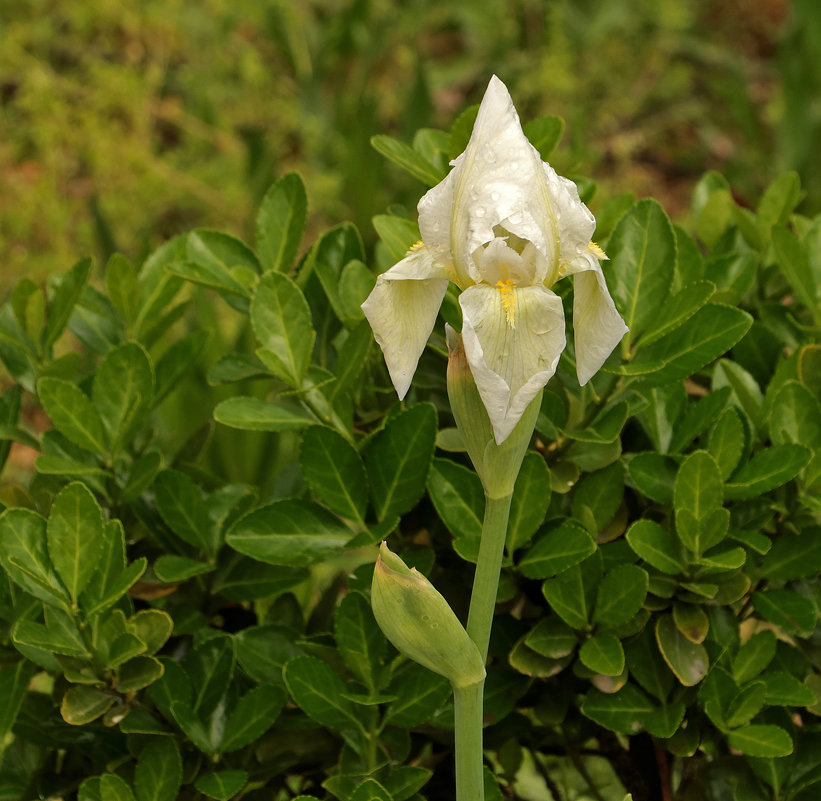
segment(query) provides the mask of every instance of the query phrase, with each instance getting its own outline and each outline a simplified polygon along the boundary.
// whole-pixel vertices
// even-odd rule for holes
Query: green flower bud
[[[375,566],[371,594],[372,607],[376,621],[388,639],[402,654],[435,672],[445,676],[456,687],[464,687],[482,681],[486,675],[483,661],[477,648],[444,598],[416,568],[408,568],[401,558],[391,552],[383,541]]]
[[[512,432],[500,445],[496,443],[491,423],[468,364],[461,336],[446,324],[446,331],[449,359],[447,374],[447,387],[451,407],[457,426],[463,437],[469,455],[488,497],[495,498],[503,497],[511,494],[525,454],[529,445],[541,405],[542,391],[538,393],[527,407]]]

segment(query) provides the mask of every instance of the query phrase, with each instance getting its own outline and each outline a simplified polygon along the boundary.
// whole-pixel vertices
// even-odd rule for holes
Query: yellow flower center
[[[516,285],[515,281],[511,279],[497,281],[496,286],[499,290],[501,294],[502,303],[505,313],[507,323],[512,327],[515,322],[515,294],[514,289]]]

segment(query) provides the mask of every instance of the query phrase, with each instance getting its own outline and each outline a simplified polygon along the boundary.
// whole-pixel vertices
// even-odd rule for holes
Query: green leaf
[[[295,587],[307,579],[309,575],[308,571],[302,568],[284,567],[258,562],[237,553],[222,566],[214,579],[212,590],[230,601],[237,603],[249,602],[264,597],[273,597]]]
[[[390,692],[396,695],[396,700],[389,705],[385,714],[384,723],[407,729],[428,722],[447,702],[451,695],[451,686],[447,679],[415,663],[408,663],[404,669],[395,676],[389,688]]]
[[[285,694],[279,687],[269,684],[261,684],[242,696],[232,709],[229,715],[219,750],[224,753],[239,750],[260,738],[272,725],[282,710],[285,700]]]
[[[56,628],[50,628],[40,623],[26,619],[19,619],[12,632],[12,639],[16,645],[39,649],[44,651],[82,658],[89,658],[88,650],[81,641]]]
[[[218,547],[204,501],[202,492],[187,475],[175,470],[164,470],[158,474],[154,484],[155,501],[157,509],[164,521],[174,533],[187,543],[212,556]]]
[[[343,437],[332,429],[322,426],[313,426],[304,433],[300,449],[300,466],[306,482],[313,492],[333,511],[345,518],[363,522],[368,500],[368,482],[364,464],[355,448]]]
[[[726,404],[731,392],[730,387],[724,387],[712,392],[697,402],[689,407],[683,419],[674,431],[669,450],[673,453],[681,452],[708,428],[719,415]]]
[[[624,466],[617,461],[601,470],[597,470],[584,478],[577,487],[574,493],[572,505],[573,515],[577,518],[581,518],[581,507],[587,507],[592,513],[594,527],[590,534],[596,535],[612,520],[622,501],[624,482]]]
[[[92,399],[106,429],[112,452],[117,452],[135,432],[143,421],[153,402],[154,388],[154,376],[150,357],[139,344],[130,342],[111,350],[98,368],[94,379]]]
[[[719,542],[726,533],[727,527],[724,523],[729,521],[729,517],[722,508],[723,496],[723,485],[719,468],[714,458],[705,451],[696,451],[688,456],[682,464],[677,475],[674,487],[674,501],[677,533],[683,544],[698,556],[705,550]]]
[[[94,476],[107,478],[110,474],[105,470],[94,465],[84,463],[52,454],[40,454],[35,461],[35,467],[38,472],[47,475],[76,476]]]
[[[655,696],[659,701],[664,702],[672,690],[675,684],[674,676],[667,666],[659,652],[651,626],[647,626],[641,634],[627,643],[625,650],[627,666],[631,676],[646,690]]]
[[[720,359],[716,365],[713,377],[713,391],[719,390],[726,386],[732,390],[732,400],[747,416],[758,431],[762,430],[764,422],[763,401],[761,390],[756,380],[737,362],[726,359]]]
[[[721,477],[724,481],[729,478],[735,470],[741,460],[744,449],[746,437],[746,430],[739,413],[734,407],[729,407],[721,414],[710,435],[707,447],[708,452],[713,456],[719,468]]]
[[[101,801],[134,801],[134,795],[130,787],[119,775],[112,773],[105,773],[100,778],[100,795]]]
[[[240,396],[227,399],[218,404],[214,410],[215,421],[231,427],[244,430],[273,431],[277,432],[299,430],[315,424],[319,421],[302,406],[293,402],[280,400],[269,402],[253,397],[244,397]]]
[[[525,645],[529,648],[541,655],[553,659],[561,659],[570,655],[575,649],[578,641],[575,632],[560,619],[556,617],[551,616],[541,619],[525,638]]]
[[[637,687],[629,683],[614,694],[606,694],[594,689],[588,690],[581,707],[581,711],[584,715],[605,728],[618,733],[627,734],[634,734],[642,729],[646,716],[654,710],[653,705]]]
[[[141,655],[131,659],[120,667],[117,672],[116,686],[119,692],[123,693],[132,692],[145,688],[162,677],[164,669],[162,663],[154,657]]]
[[[675,238],[672,227],[663,209],[655,200],[645,199],[640,201],[621,218],[608,243],[608,254],[611,260],[607,270],[612,296],[634,338],[656,321],[658,313],[669,293],[673,280],[676,258]]]
[[[194,783],[196,790],[205,795],[218,801],[228,801],[239,793],[248,781],[248,773],[241,769],[229,769],[216,772],[201,774]],[[299,798],[308,798],[308,796],[299,796]]]
[[[767,188],[761,198],[757,210],[757,216],[761,224],[769,228],[780,223],[786,223],[801,198],[800,177],[795,171],[787,171],[777,176]]]
[[[816,702],[815,694],[812,689],[790,673],[783,671],[774,671],[770,670],[761,675],[761,680],[766,688],[766,703],[770,705],[791,706],[800,706],[804,707],[811,706]]]
[[[743,684],[758,675],[772,661],[776,651],[776,637],[771,631],[765,630],[755,634],[739,649],[732,662],[732,672],[734,680],[739,684]]]
[[[670,457],[651,451],[635,454],[627,463],[627,469],[629,477],[636,489],[648,498],[662,504],[668,505],[672,504],[674,483],[678,468],[678,463]]]
[[[529,542],[544,521],[550,501],[551,493],[551,476],[549,468],[541,454],[529,452],[525,456],[516,480],[509,518],[506,539],[506,547],[511,553]]]
[[[709,668],[709,659],[706,649],[700,644],[694,643],[687,639],[677,628],[671,615],[664,615],[657,620],[655,632],[658,646],[664,660],[682,684],[686,686],[692,686],[697,684],[707,675]]]
[[[173,628],[173,622],[171,617],[167,612],[157,609],[142,609],[129,619],[126,624],[128,630],[136,636],[143,643],[148,654],[154,654],[164,645],[171,635]]]
[[[383,784],[395,801],[407,801],[423,787],[431,777],[433,772],[429,769],[413,765],[393,767],[383,780]]]
[[[484,510],[484,492],[480,480],[474,471],[447,459],[433,458],[427,482],[428,493],[440,518],[453,536],[470,544],[477,553],[481,535]]]
[[[0,742],[5,742],[5,737],[11,730],[16,720],[27,693],[29,682],[35,672],[35,666],[26,660],[22,659],[0,667]]]
[[[43,331],[43,348],[47,351],[52,347],[67,324],[75,305],[79,299],[88,278],[92,262],[90,258],[85,258],[79,262],[55,281],[53,291],[50,293],[46,326]]]
[[[191,708],[178,701],[172,701],[170,708],[170,715],[194,746],[204,753],[213,757],[217,752],[218,745],[213,741],[219,737],[221,726],[215,729],[206,727],[202,721]]]
[[[793,479],[809,462],[812,453],[806,448],[795,444],[782,444],[763,449],[757,453],[737,471],[732,480],[724,486],[724,496],[730,500],[737,500],[757,497]]]
[[[297,567],[305,566],[324,559],[346,545],[352,535],[351,531],[337,518],[322,507],[311,502],[292,499],[284,499],[262,507],[238,520],[229,530],[225,541],[235,550],[253,558],[270,564]]]
[[[410,146],[394,138],[383,135],[376,135],[371,137],[370,141],[373,148],[417,179],[421,181],[429,187],[433,187],[445,177],[435,166]]]
[[[547,578],[558,574],[580,563],[596,551],[596,544],[589,532],[575,521],[565,518],[557,522],[553,521],[547,524],[545,533],[539,536],[534,544],[527,552],[519,564],[520,571],[528,578]]]
[[[294,641],[293,633],[284,627],[276,625],[265,625],[263,626],[252,626],[237,633],[234,638],[236,650],[237,660],[246,674],[256,681],[262,683],[276,682],[278,684],[282,682],[282,668],[288,660],[303,653]]]
[[[618,676],[624,671],[625,659],[621,643],[617,637],[610,633],[599,633],[584,642],[579,652],[579,658],[586,667],[598,674],[609,676]]]
[[[71,725],[84,725],[94,720],[106,712],[116,700],[116,695],[106,692],[95,687],[79,685],[69,688],[62,700],[60,711],[64,720]]]
[[[641,609],[647,593],[648,585],[648,574],[643,570],[634,564],[620,564],[613,568],[602,580],[598,587],[594,618],[599,625],[616,626],[627,622]]]
[[[48,554],[46,520],[34,512],[27,509],[18,508],[5,510],[0,517],[0,562],[11,579],[29,593],[47,603],[60,605],[69,603],[69,596],[51,564]]]
[[[372,220],[373,225],[379,237],[386,246],[393,260],[397,262],[402,259],[413,244],[420,240],[420,234],[418,224],[414,221],[391,215],[377,215]]]
[[[660,310],[657,317],[648,327],[641,339],[642,346],[646,346],[660,339],[673,331],[689,319],[710,300],[715,293],[716,287],[712,281],[701,280],[690,283],[674,295],[668,298]]]
[[[134,774],[134,786],[136,801],[176,801],[182,782],[182,763],[179,750],[175,739],[152,739],[141,751]]]
[[[741,339],[751,326],[753,317],[741,310],[718,304],[708,303],[674,331],[640,350],[640,355],[629,365],[628,373],[640,375],[650,373],[643,379],[646,386],[656,386],[686,378],[721,356]]]
[[[310,309],[300,288],[288,276],[278,272],[268,272],[260,280],[251,303],[250,311],[251,321],[255,334],[262,347],[257,351],[257,355],[276,376],[297,389],[301,388],[310,360],[316,334],[313,327]]]
[[[339,277],[337,289],[340,317],[346,326],[351,327],[365,318],[361,306],[370,294],[375,285],[376,279],[371,270],[361,260],[351,260],[343,268]]]
[[[552,154],[559,142],[563,133],[565,125],[564,121],[560,116],[548,115],[531,120],[523,125],[523,131],[526,137],[538,151],[542,160],[548,162]]]
[[[50,560],[75,603],[97,567],[98,560],[102,552],[103,528],[102,512],[94,497],[83,483],[73,482],[62,489],[54,499],[47,524],[47,541]]]
[[[377,693],[382,687],[387,651],[387,641],[376,623],[368,601],[361,593],[349,592],[342,600],[336,610],[334,621],[334,633],[340,655],[347,666],[367,687],[372,694]]]
[[[816,608],[811,600],[789,589],[775,589],[753,593],[753,607],[764,619],[782,628],[789,633],[804,637],[810,636],[816,625]]]
[[[365,455],[365,462],[371,487],[376,517],[381,520],[406,513],[415,506],[423,494],[434,451],[437,426],[436,410],[430,403],[421,403],[393,417],[379,433],[369,442]]]
[[[45,377],[37,381],[37,393],[45,411],[51,419],[58,431],[75,444],[97,454],[106,453],[106,447],[103,427],[99,414],[87,396],[73,383],[56,378]]]
[[[205,269],[230,273],[234,268],[243,267],[255,273],[259,273],[259,263],[254,253],[242,242],[236,238],[222,232],[205,229],[198,229],[187,234],[185,258]]]
[[[139,299],[137,272],[129,260],[120,253],[114,253],[109,259],[106,266],[105,275],[106,290],[109,298],[117,311],[126,323],[131,323],[136,316]]]
[[[335,730],[362,729],[357,708],[343,697],[346,691],[345,685],[339,677],[327,664],[316,658],[308,656],[299,656],[289,661],[284,668],[284,678],[288,689],[296,704],[311,718],[322,725]]]
[[[349,801],[393,801],[391,794],[380,784],[375,779],[365,779],[354,791],[351,795]]]
[[[165,583],[178,583],[198,575],[207,574],[215,569],[214,565],[189,558],[166,554],[158,558],[153,567],[155,574],[159,580]]]
[[[140,557],[116,574],[105,583],[105,588],[93,602],[84,603],[86,616],[90,618],[112,605],[124,595],[141,577],[147,566],[147,561],[146,557]]]
[[[283,272],[287,270],[296,257],[305,226],[307,211],[307,198],[303,182],[297,173],[288,173],[275,182],[268,190],[260,206],[256,220],[256,248],[264,272],[272,270]]]
[[[778,726],[767,724],[752,724],[728,733],[727,738],[728,745],[750,757],[783,757],[792,753],[793,749],[792,740],[787,732]]]
[[[671,704],[656,708],[646,716],[644,721],[646,730],[655,737],[664,738],[670,738],[675,734],[684,719],[685,711],[685,705],[679,701]],[[632,801],[632,796],[628,796],[624,801]]]
[[[555,613],[571,627],[578,630],[584,630],[591,620],[596,588],[601,572],[600,561],[595,554],[583,562],[567,569],[558,576],[545,581],[542,588],[543,594]]]
[[[682,603],[675,603],[673,607],[673,620],[679,631],[689,640],[694,643],[702,643],[705,639],[709,630],[709,619],[706,613],[700,606]]]
[[[793,580],[812,576],[821,570],[821,527],[815,526],[804,529],[797,535],[783,534],[774,541],[772,547],[765,557],[761,565],[761,575],[772,581]]]
[[[190,708],[203,719],[207,719],[217,707],[229,686],[233,673],[235,657],[232,637],[225,635],[218,635],[199,645],[187,654],[183,662],[182,667],[189,677],[193,692]]]
[[[763,708],[765,701],[765,684],[761,681],[755,681],[743,688],[734,696],[727,709],[726,716],[726,726],[731,729],[748,723]]]

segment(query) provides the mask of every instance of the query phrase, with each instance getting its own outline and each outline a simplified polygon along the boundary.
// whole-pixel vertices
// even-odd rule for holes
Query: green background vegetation
[[[421,126],[448,127],[456,112],[479,99],[492,71],[506,80],[524,120],[550,112],[567,120],[565,140],[553,160],[561,173],[589,175],[600,183],[599,200],[624,191],[658,197],[675,218],[684,214],[695,179],[710,167],[725,173],[742,203],[751,203],[781,169],[797,169],[809,194],[802,211],[812,215],[821,200],[811,146],[819,137],[821,66],[820,7],[812,0],[628,0],[565,2],[490,0],[471,7],[455,0],[332,0],[241,2],[164,0],[75,2],[3,0],[0,33],[0,170],[0,235],[4,289],[21,273],[39,279],[89,253],[102,262],[117,249],[136,261],[171,235],[198,225],[248,236],[260,197],[273,179],[293,169],[301,172],[309,191],[309,234],[347,218],[360,227],[368,247],[375,239],[369,218],[393,202],[413,208],[419,187],[370,149],[370,136],[386,132],[407,139]]]

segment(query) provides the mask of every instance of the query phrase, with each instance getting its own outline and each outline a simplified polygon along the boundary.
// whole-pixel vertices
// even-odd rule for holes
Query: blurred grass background
[[[0,215],[1,291],[23,273],[38,280],[89,253],[103,260],[116,249],[136,260],[169,236],[196,226],[216,227],[243,236],[249,234],[255,207],[270,182],[285,171],[299,170],[309,190],[311,234],[342,219],[353,220],[372,243],[371,216],[396,203],[411,211],[423,190],[369,147],[370,136],[385,132],[409,140],[419,126],[447,127],[462,108],[479,100],[491,72],[507,83],[524,120],[547,113],[564,116],[568,128],[553,163],[561,173],[589,175],[600,183],[599,198],[626,191],[658,197],[673,215],[685,215],[693,182],[709,167],[725,172],[741,202],[755,202],[762,188],[782,169],[798,169],[807,194],[802,210],[812,214],[821,208],[821,3],[815,0],[491,0],[469,5],[459,0],[236,0],[139,0],[0,0]]]

